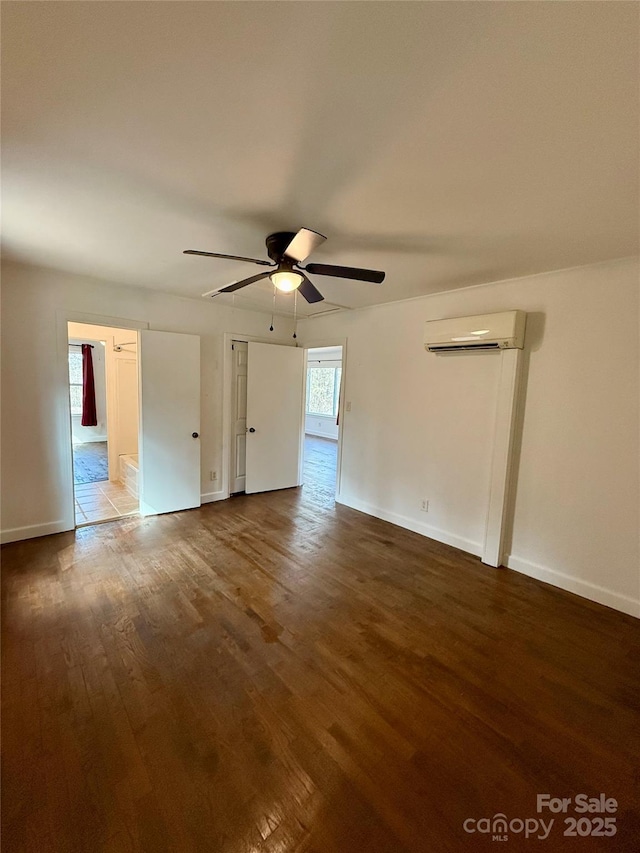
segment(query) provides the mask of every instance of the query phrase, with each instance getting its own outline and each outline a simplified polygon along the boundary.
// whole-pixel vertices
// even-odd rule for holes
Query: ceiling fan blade
[[[319,264],[309,264],[304,268],[309,273],[370,282],[381,285],[385,277],[385,273],[381,271],[331,265]]]
[[[226,254],[214,253],[196,250],[184,250],[183,253],[186,254],[203,256],[207,257],[211,257],[241,261],[267,266],[276,266],[269,261],[230,255]]]
[[[288,245],[284,253],[288,258],[292,258],[298,263],[302,262],[320,245],[328,238],[307,228],[301,228]]]
[[[306,276],[305,276],[302,283],[298,289],[301,294],[308,303],[316,303],[324,300],[323,296]]]
[[[233,283],[227,286],[221,288],[217,288],[202,295],[213,297],[221,293],[225,293],[234,292],[239,289],[258,281],[267,278],[272,274],[269,272],[265,272]]]

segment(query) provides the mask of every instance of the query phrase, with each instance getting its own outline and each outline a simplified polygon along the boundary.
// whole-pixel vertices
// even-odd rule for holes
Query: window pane
[[[317,414],[331,416],[335,415],[334,408],[334,399],[335,397],[334,388],[336,368],[310,368],[308,374],[308,391],[307,412],[311,414]]]
[[[69,351],[69,378],[71,383],[76,384],[82,384],[82,356],[81,352]]]
[[[82,385],[70,385],[71,415],[82,413]]]

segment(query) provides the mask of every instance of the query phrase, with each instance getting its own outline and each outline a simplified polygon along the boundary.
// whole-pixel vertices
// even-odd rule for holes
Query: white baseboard
[[[331,441],[338,442],[338,436],[334,436],[324,433],[317,431],[306,429],[305,431],[305,435],[324,438]]]
[[[635,617],[640,619],[640,601],[570,575],[534,563],[510,554],[506,562],[507,567],[516,571],[564,590]]]
[[[482,556],[483,550],[483,545],[452,533],[417,521],[409,517],[354,499],[341,496],[335,500],[341,504],[394,524],[477,556]]]
[[[228,497],[223,490],[213,492],[205,493],[201,494],[201,503],[208,503],[226,499]]]
[[[34,538],[67,531],[75,528],[69,526],[63,519],[59,521],[4,530],[0,534],[0,540],[2,544]]]

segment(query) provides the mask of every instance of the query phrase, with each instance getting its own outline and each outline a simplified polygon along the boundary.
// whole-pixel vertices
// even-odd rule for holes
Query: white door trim
[[[58,372],[57,379],[57,394],[59,421],[61,428],[59,443],[59,462],[63,475],[62,480],[64,484],[62,497],[63,515],[61,522],[61,531],[67,531],[76,529],[72,443],[72,431],[69,390],[68,323],[73,322],[112,327],[136,331],[150,327],[148,322],[61,309],[56,311]]]
[[[306,394],[308,349],[331,347],[341,347],[342,354],[341,392],[339,406],[339,420],[338,439],[335,500],[339,502],[341,491],[341,482],[343,455],[343,438],[346,425],[345,421],[347,376],[347,338],[329,338],[313,339],[303,344],[305,351],[305,382],[303,402],[306,414]],[[304,416],[303,418],[301,440],[304,444]],[[301,458],[304,459],[304,453]]]

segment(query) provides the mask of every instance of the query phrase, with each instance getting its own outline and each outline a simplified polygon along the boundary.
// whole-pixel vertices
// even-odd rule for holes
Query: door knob
[[[256,429],[252,427],[247,430],[251,433],[255,433]]]
[[[199,437],[199,433],[197,432],[193,432],[192,435],[193,438],[197,438]]]

